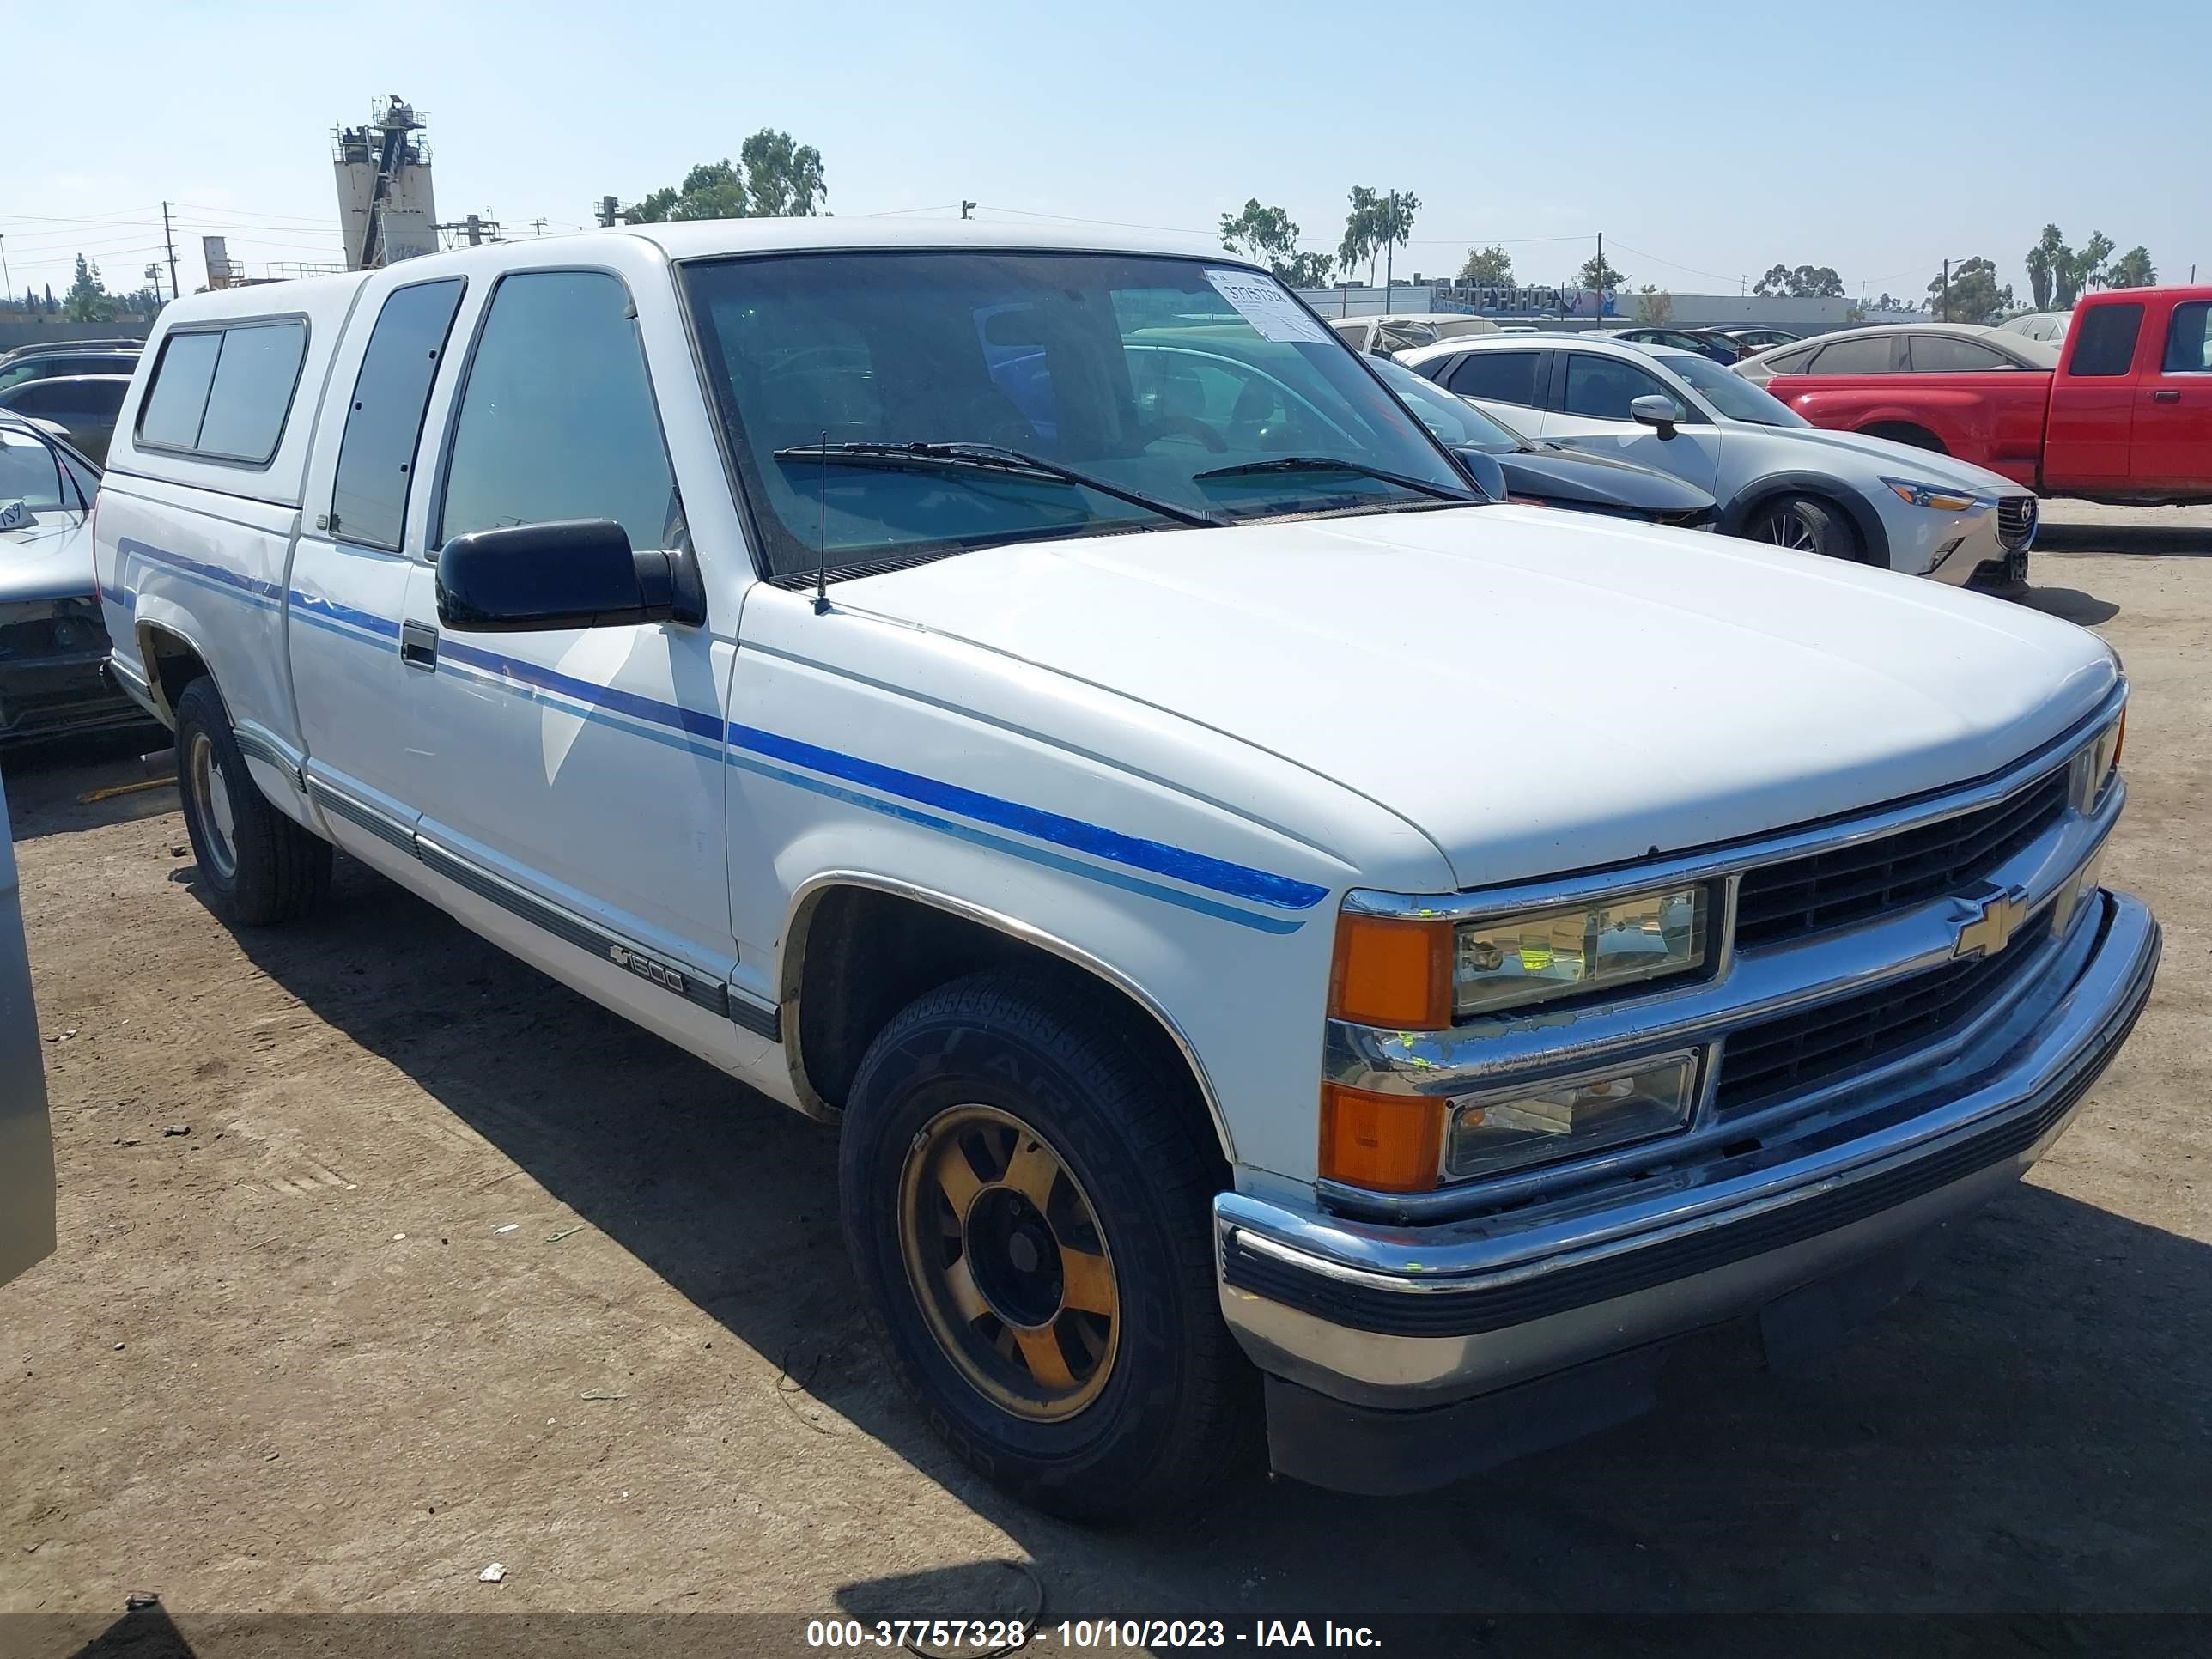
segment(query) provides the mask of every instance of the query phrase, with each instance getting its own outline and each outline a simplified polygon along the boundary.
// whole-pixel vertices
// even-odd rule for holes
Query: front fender
[[[1759,508],[1786,495],[1802,494],[1815,496],[1846,513],[1859,534],[1869,562],[1890,568],[1892,554],[1891,538],[1875,507],[1861,491],[1830,474],[1808,471],[1790,471],[1768,474],[1748,483],[1723,506],[1717,528],[1723,534],[1740,537]]]

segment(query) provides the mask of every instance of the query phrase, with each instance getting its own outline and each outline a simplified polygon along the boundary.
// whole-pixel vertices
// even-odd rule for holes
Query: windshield
[[[1398,393],[1438,441],[1450,445],[1469,447],[1494,453],[1510,453],[1528,447],[1526,440],[1475,405],[1449,392],[1405,365],[1379,358],[1371,364],[1392,390]]]
[[[0,510],[20,500],[30,514],[83,511],[96,487],[96,477],[64,461],[59,452],[26,432],[0,427]]]
[[[1725,417],[1767,426],[1803,428],[1811,423],[1764,390],[1729,368],[1705,357],[1691,354],[1668,355],[1661,360],[1667,368],[1694,388]]]
[[[1363,368],[1359,359],[1268,276],[1190,259],[1100,254],[876,252],[748,258],[688,265],[684,277],[716,403],[775,576],[811,574],[821,556],[833,570],[908,560],[1002,542],[1138,531],[1325,511],[1394,510],[1474,498],[1451,462]],[[1031,469],[881,452],[882,445],[987,446],[1046,464]]]

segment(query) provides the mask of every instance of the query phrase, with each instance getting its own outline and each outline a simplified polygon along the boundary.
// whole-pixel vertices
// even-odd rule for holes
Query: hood
[[[1711,495],[1674,476],[1625,460],[1546,445],[1495,453],[1510,487],[1517,493],[1631,508],[1639,512],[1674,514],[1711,510],[1716,504]]]
[[[81,514],[51,511],[34,514],[34,522],[19,530],[0,532],[0,604],[81,597],[89,599],[94,591],[92,543]]]
[[[1875,436],[1814,427],[1798,428],[1759,427],[1763,433],[1787,432],[1793,441],[1876,461],[1886,475],[1906,477],[1916,481],[1969,489],[1986,497],[2030,494],[2021,484],[1989,470],[1932,451]]]
[[[838,585],[835,599],[1061,673],[1224,732],[1369,798],[1422,830],[1449,860],[1462,888],[1565,872],[1740,837],[1887,802],[1996,771],[2090,714],[2118,678],[2112,653],[2085,630],[1985,595],[1737,540],[1531,508],[1489,506],[1323,520],[1152,532],[989,549]]]

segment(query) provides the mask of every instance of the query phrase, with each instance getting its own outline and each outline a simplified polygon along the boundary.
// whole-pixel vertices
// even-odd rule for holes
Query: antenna
[[[830,608],[826,597],[826,483],[827,434],[825,428],[821,434],[821,441],[817,454],[817,586],[812,610],[817,615],[826,614]]]

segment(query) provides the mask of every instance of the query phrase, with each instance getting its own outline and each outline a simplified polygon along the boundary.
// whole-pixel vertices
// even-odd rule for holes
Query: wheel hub
[[[228,880],[236,869],[235,814],[227,780],[211,738],[204,731],[193,733],[186,772],[206,845],[203,850],[216,875]]]
[[[942,1111],[915,1138],[901,1176],[900,1242],[910,1282],[934,1337],[962,1376],[997,1405],[1024,1417],[1048,1420],[1070,1417],[1095,1401],[1110,1372],[1119,1343],[1118,1288],[1105,1241],[1087,1194],[1057,1152],[1023,1121],[997,1108],[969,1104]]]

